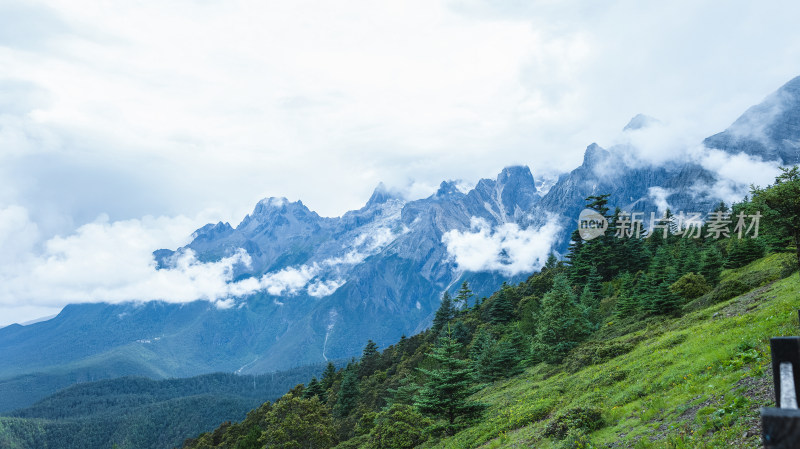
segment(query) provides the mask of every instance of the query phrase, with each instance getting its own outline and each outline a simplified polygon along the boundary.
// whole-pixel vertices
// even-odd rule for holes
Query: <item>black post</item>
[[[792,364],[795,389],[796,393],[800,384],[800,337],[775,337],[770,340],[771,348],[773,375],[776,407],[781,407],[781,387],[780,364],[788,362]]]
[[[762,408],[761,415],[762,415],[763,437],[765,449],[796,449],[800,441],[800,412],[796,409],[768,408]]]
[[[770,340],[776,408],[761,408],[764,447],[768,449],[790,449],[800,447],[800,411],[797,404],[797,395],[800,385],[800,337],[775,337]],[[798,318],[800,321],[800,310],[798,310]]]

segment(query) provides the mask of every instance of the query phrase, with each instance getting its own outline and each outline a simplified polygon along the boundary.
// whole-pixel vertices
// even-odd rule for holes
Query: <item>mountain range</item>
[[[200,300],[180,305],[161,301],[115,304],[71,304],[54,318],[26,326],[13,325],[0,329],[0,380],[11,384],[23,376],[63,376],[65,383],[133,375],[155,378],[182,377],[218,371],[255,374],[359,355],[369,338],[382,347],[428,327],[444,291],[454,292],[466,280],[478,298],[493,292],[504,282],[515,283],[542,266],[550,251],[563,255],[586,196],[610,193],[609,204],[646,213],[660,211],[666,203],[675,210],[707,211],[721,199],[712,188],[718,176],[697,161],[679,160],[657,165],[629,162],[632,147],[622,144],[605,149],[593,143],[586,148],[581,166],[563,175],[546,191],[539,190],[529,167],[506,167],[494,178],[481,180],[471,189],[456,181],[444,181],[432,196],[410,202],[380,184],[364,207],[337,217],[321,217],[299,201],[265,198],[235,227],[223,222],[202,226],[184,248],[155,250],[154,257],[160,269],[173,269],[187,256],[207,264],[233,257],[232,281],[248,287],[246,294],[221,304]],[[800,163],[800,76],[748,110],[727,129],[704,140],[704,146],[733,154],[740,152],[785,164]],[[639,114],[622,131],[634,134],[660,122]],[[29,395],[29,404],[48,393],[42,391]]]

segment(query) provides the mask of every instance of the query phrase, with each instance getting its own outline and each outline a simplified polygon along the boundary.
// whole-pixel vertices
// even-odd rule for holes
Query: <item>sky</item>
[[[174,248],[188,243],[192,231],[208,222],[228,221],[235,226],[265,196],[300,200],[323,216],[336,216],[363,205],[379,181],[413,199],[429,195],[442,180],[493,178],[505,165],[526,164],[536,177],[547,177],[575,168],[592,141],[606,147],[619,142],[621,130],[634,115],[642,112],[668,124],[658,142],[643,153],[653,157],[673,151],[662,142],[687,148],[724,129],[751,106],[800,73],[800,34],[795,29],[800,3],[791,1],[547,1],[437,0],[308,2],[186,0],[119,2],[0,0],[0,326],[55,314],[64,304],[107,297],[121,300],[148,290],[159,296],[193,297],[192,286],[210,272],[225,274],[233,260],[206,267],[189,260],[177,279],[156,278],[150,254],[156,248]],[[740,176],[748,174],[748,160],[728,167]],[[184,281],[189,285],[181,292],[167,287]],[[206,287],[225,294],[224,284]]]

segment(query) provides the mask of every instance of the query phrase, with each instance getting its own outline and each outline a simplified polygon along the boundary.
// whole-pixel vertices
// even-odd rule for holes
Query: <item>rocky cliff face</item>
[[[608,201],[611,208],[617,207],[626,212],[642,212],[646,218],[652,213],[661,214],[667,206],[674,212],[706,212],[720,201],[713,191],[701,190],[696,187],[714,184],[715,175],[697,164],[690,162],[673,162],[660,166],[628,166],[624,156],[629,152],[622,146],[614,146],[607,150],[594,143],[585,150],[583,164],[571,172],[561,176],[557,182],[535,207],[535,216],[542,217],[549,213],[558,215],[563,222],[577,223],[577,217],[586,204],[585,198],[594,195],[610,194]],[[565,252],[574,225],[563,230],[555,246],[555,251]],[[635,117],[631,122],[642,122]],[[641,123],[634,129],[640,129]],[[631,129],[629,124],[625,129]]]
[[[800,77],[796,77],[769,96],[761,103],[750,108],[727,129],[704,140],[706,147],[719,149],[732,153],[742,152],[761,157],[765,160],[777,160],[786,165],[800,164]]]
[[[462,280],[468,280],[478,295],[491,294],[504,280],[517,281],[526,276],[525,272],[482,269],[467,271],[457,263],[444,240],[451,232],[492,235],[497,229],[526,232],[552,221],[562,226],[552,248],[563,253],[586,196],[611,193],[610,205],[647,214],[665,207],[687,211],[705,211],[718,201],[713,191],[698,191],[697,185],[713,185],[716,175],[691,162],[633,166],[625,163],[626,146],[614,146],[606,149],[594,144],[587,146],[581,166],[559,178],[542,196],[527,166],[508,167],[493,179],[482,179],[470,190],[455,182],[443,182],[436,193],[427,198],[408,202],[379,185],[364,207],[335,218],[321,217],[301,203],[279,198],[263,199],[235,228],[227,223],[208,224],[197,230],[187,247],[153,253],[161,269],[169,269],[179,255],[192,251],[200,261],[216,261],[244,250],[250,263],[237,263],[233,279],[276,279],[293,274],[291,288],[265,288],[236,300],[232,307],[222,309],[202,301],[181,305],[160,303],[108,305],[94,304],[68,306],[56,319],[24,327],[14,325],[0,330],[0,356],[4,361],[0,376],[43,370],[67,364],[73,368],[110,376],[121,373],[108,366],[125,367],[124,373],[157,376],[183,376],[213,371],[264,372],[308,363],[358,355],[369,338],[384,346],[427,327],[444,290],[455,291]],[[782,160],[785,164],[797,161],[800,78],[796,78],[761,104],[750,109],[725,132],[707,138],[706,146]],[[631,133],[656,123],[652,118],[637,116],[625,128]]]

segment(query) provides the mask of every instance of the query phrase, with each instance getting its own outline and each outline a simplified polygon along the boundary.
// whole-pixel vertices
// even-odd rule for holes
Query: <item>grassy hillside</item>
[[[559,363],[536,362],[532,353],[520,375],[501,374],[471,398],[488,406],[481,419],[466,423],[452,436],[431,430],[431,420],[415,411],[413,406],[425,379],[417,368],[436,368],[428,356],[440,337],[429,331],[401,342],[335,373],[322,393],[312,393],[312,384],[296,387],[274,404],[264,404],[240,423],[222,427],[186,442],[186,448],[259,448],[270,442],[301,442],[305,447],[349,449],[398,448],[590,448],[599,447],[640,448],[699,448],[760,447],[759,408],[772,404],[769,339],[774,336],[800,334],[797,311],[800,306],[800,282],[792,254],[778,253],[757,260],[741,268],[723,270],[715,287],[695,300],[685,302],[675,315],[641,315],[621,320],[611,313],[619,299],[610,282],[604,288],[608,294],[597,307],[605,316],[591,337],[569,351]],[[552,288],[552,278],[565,267],[556,267],[536,275],[517,287],[507,287],[449,322],[450,333],[480,323],[464,356],[473,353],[481,328],[504,335],[495,348],[526,326],[523,312],[537,295]],[[493,313],[502,295],[524,294],[533,295],[516,301],[519,320],[487,326],[485,315]],[[346,378],[358,374],[357,399],[349,410],[343,409]],[[299,435],[289,435],[283,421],[305,426]],[[325,435],[323,440],[307,440],[303,435]],[[399,438],[386,443],[386,436]]]
[[[759,407],[773,405],[769,337],[800,334],[797,311],[800,306],[800,279],[796,273],[788,278],[760,287],[734,298],[688,314],[678,319],[650,319],[643,329],[625,334],[627,323],[608,321],[596,341],[587,343],[570,356],[562,368],[541,364],[512,379],[494,384],[478,394],[476,398],[491,405],[483,421],[452,437],[422,446],[431,448],[596,447],[670,448],[707,447],[760,447]],[[770,256],[741,269],[723,272],[723,280],[739,280],[755,274],[775,272],[788,254]]]

